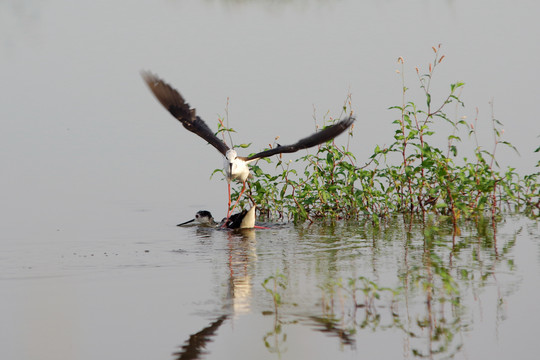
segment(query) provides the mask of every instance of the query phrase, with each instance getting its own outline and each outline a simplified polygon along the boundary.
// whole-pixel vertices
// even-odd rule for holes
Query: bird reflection
[[[182,350],[173,354],[177,360],[191,360],[200,359],[202,355],[207,353],[203,350],[206,348],[207,344],[211,342],[216,332],[223,323],[228,317],[227,315],[222,315],[214,321],[200,331],[190,336],[186,343],[181,348]]]
[[[234,232],[227,233],[228,249],[228,258],[227,265],[228,269],[227,286],[227,292],[224,305],[225,313],[212,322],[206,327],[196,333],[191,335],[184,345],[181,346],[181,350],[173,354],[177,360],[192,360],[199,359],[208,352],[205,351],[206,346],[213,341],[217,331],[228,318],[237,315],[249,312],[252,293],[252,282],[251,278],[252,268],[257,258],[255,250],[256,238],[256,233],[254,229],[238,229]]]
[[[252,229],[243,229],[236,233],[230,233],[228,241],[228,263],[229,273],[227,297],[230,309],[236,315],[249,312],[252,292],[252,283],[251,274],[253,273],[252,269],[256,261],[257,257],[255,249],[256,239],[256,232]]]
[[[344,329],[340,327],[337,320],[332,318],[316,316],[309,316],[309,319],[315,322],[316,326],[314,329],[323,333],[326,333],[338,337],[343,345],[355,345],[355,340],[351,336],[350,331]]]

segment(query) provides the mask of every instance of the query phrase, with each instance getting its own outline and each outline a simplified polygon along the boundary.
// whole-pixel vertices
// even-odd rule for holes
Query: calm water
[[[523,360],[538,357],[536,329],[540,320],[535,304],[540,294],[540,236],[537,222],[518,217],[508,217],[498,226],[496,237],[488,223],[462,231],[462,235],[453,239],[442,224],[423,225],[400,218],[391,219],[379,226],[372,226],[369,222],[295,227],[290,225],[239,234],[208,229],[167,227],[158,231],[149,226],[129,235],[114,231],[84,240],[44,234],[47,239],[37,238],[4,242],[1,279],[3,358],[79,359],[118,358],[175,358],[241,359],[354,358],[415,358],[418,352],[432,358],[480,358],[505,359],[518,352]],[[261,284],[267,279],[266,288],[279,293],[281,301],[276,310],[272,295]]]
[[[212,127],[228,111],[229,124],[238,130],[234,143],[251,142],[260,150],[278,136],[284,144],[312,132],[315,120],[338,116],[349,91],[358,120],[351,149],[361,165],[368,159],[374,146],[392,143],[394,113],[387,108],[402,101],[396,58],[405,57],[408,87],[416,89],[414,66],[426,67],[433,57],[431,46],[441,43],[446,57],[433,80],[434,99],[457,80],[467,84],[462,96],[467,106],[452,116],[478,117],[482,147],[492,149],[490,99],[494,100],[494,116],[505,124],[504,139],[516,144],[521,155],[498,148],[501,166],[514,165],[523,175],[534,170],[540,129],[534,105],[540,97],[538,62],[540,43],[530,37],[540,33],[538,2],[442,1],[321,1],[97,1],[87,2],[18,0],[0,2],[0,167],[0,359],[191,358],[381,358],[448,357],[475,359],[538,358],[537,336],[540,263],[538,222],[519,217],[506,217],[494,233],[490,226],[465,228],[454,240],[440,223],[437,231],[397,217],[375,228],[369,223],[305,226],[288,225],[241,235],[173,226],[203,208],[220,218],[226,210],[226,184],[210,173],[222,163],[216,151],[178,125],[151,96],[139,76],[140,69],[152,70],[177,87]],[[283,303],[276,308],[263,283],[273,291],[273,276],[284,284],[276,287]]]

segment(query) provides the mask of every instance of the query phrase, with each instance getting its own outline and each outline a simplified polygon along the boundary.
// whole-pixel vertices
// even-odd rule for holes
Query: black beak
[[[182,226],[190,223],[195,221],[195,219],[191,219],[191,220],[178,224],[177,226]]]

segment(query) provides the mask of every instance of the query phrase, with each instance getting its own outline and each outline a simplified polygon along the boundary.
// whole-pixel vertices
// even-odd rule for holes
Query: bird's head
[[[231,163],[237,158],[237,152],[234,150],[231,149],[227,151],[225,157],[228,162]]]
[[[200,210],[202,211],[198,211],[195,216],[196,221],[201,224],[210,224],[214,222],[214,220],[210,212],[205,210]]]

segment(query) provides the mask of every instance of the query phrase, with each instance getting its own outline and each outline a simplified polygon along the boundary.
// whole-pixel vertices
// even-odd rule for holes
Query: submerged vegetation
[[[465,117],[453,118],[448,115],[449,106],[465,107],[460,97],[464,82],[451,83],[447,94],[436,100],[432,92],[432,83],[436,70],[446,56],[440,55],[440,47],[433,47],[434,57],[425,73],[415,68],[421,96],[414,100],[403,76],[405,63],[401,56],[398,60],[402,82],[402,103],[389,108],[395,113],[393,142],[387,146],[376,146],[367,163],[361,166],[349,147],[354,129],[349,130],[345,145],[337,145],[338,139],[319,146],[315,154],[308,154],[294,161],[285,162],[280,159],[262,159],[275,166],[277,171],[271,175],[266,173],[256,164],[252,166],[253,178],[249,183],[248,197],[258,206],[259,214],[262,218],[313,222],[316,218],[349,219],[367,215],[376,221],[396,213],[425,216],[430,212],[447,218],[458,231],[458,221],[462,219],[477,219],[488,215],[495,222],[503,211],[523,212],[531,216],[540,215],[540,172],[520,177],[515,168],[500,169],[495,153],[502,145],[516,150],[514,146],[503,139],[502,123],[491,114],[493,144],[490,151],[479,143],[476,124],[478,117],[472,122],[467,122]],[[446,137],[446,145],[436,145],[434,128],[440,121],[450,125],[451,131]],[[472,141],[474,149],[472,159],[460,155],[464,140]],[[234,132],[220,120],[218,133]],[[351,113],[350,96],[343,108],[343,114]],[[245,207],[248,198],[243,198],[239,204]],[[250,147],[245,144],[236,147]]]

